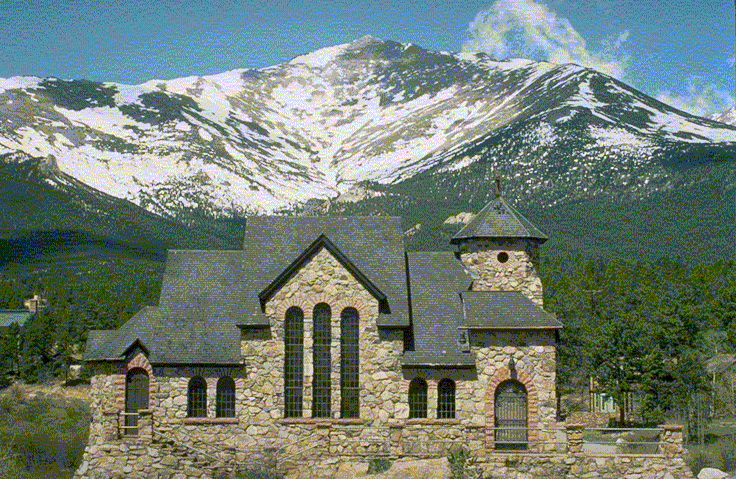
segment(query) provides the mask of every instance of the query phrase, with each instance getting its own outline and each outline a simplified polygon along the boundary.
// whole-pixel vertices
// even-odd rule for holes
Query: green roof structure
[[[21,326],[34,314],[30,311],[25,309],[0,309],[0,333],[7,331],[11,325],[15,323]]]

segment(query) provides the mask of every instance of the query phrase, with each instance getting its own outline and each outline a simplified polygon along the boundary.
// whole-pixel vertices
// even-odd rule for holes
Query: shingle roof
[[[269,322],[262,310],[258,294],[271,285],[321,234],[385,296],[388,309],[379,315],[378,326],[409,327],[409,319],[403,237],[400,219],[391,217],[355,217],[347,218],[325,217],[254,217],[247,221],[243,251],[177,250],[168,253],[158,308],[145,307],[117,331],[98,331],[90,334],[85,357],[89,360],[121,359],[127,348],[138,339],[150,350],[149,362],[164,364],[236,364],[240,362],[240,331],[237,326],[268,326]]]
[[[557,320],[555,316],[545,311],[520,291],[466,291],[461,294],[465,316],[463,327],[472,328],[497,329],[557,329],[562,328],[562,324]]]
[[[11,324],[16,323],[21,326],[28,320],[32,314],[31,311],[24,309],[16,309],[12,310],[6,309],[0,309],[0,328],[8,328]]]
[[[394,217],[298,217],[272,216],[250,218],[247,222],[244,243],[244,249],[247,255],[248,275],[244,278],[246,291],[255,291],[257,295],[249,296],[252,301],[247,307],[257,316],[246,321],[259,321],[260,308],[257,293],[262,291],[276,278],[307,248],[321,235],[325,235],[337,249],[385,295],[390,313],[381,313],[377,325],[388,327],[409,327],[409,319],[403,232],[400,218]]]
[[[349,272],[362,285],[377,299],[382,302],[386,302],[386,295],[374,284],[332,243],[326,235],[322,234],[310,245],[277,277],[266,287],[263,291],[259,292],[259,299],[263,305],[269,299],[305,264],[318,252],[323,248],[330,252]]]
[[[462,324],[464,318],[460,293],[468,289],[472,281],[469,273],[453,253],[445,252],[435,253],[407,253],[407,260],[409,268],[414,342],[414,351],[405,352],[403,358],[403,366],[444,366],[471,367],[475,365],[475,359],[471,354],[461,352],[458,343],[461,331],[457,328]]]
[[[500,195],[487,204],[476,216],[451,239],[451,243],[458,243],[461,239],[480,238],[526,238],[535,239],[543,242],[549,239],[529,221],[503,200]]]
[[[276,289],[294,265],[318,248],[328,248],[383,304],[377,327],[412,327],[415,350],[404,352],[403,366],[432,367],[474,367],[475,361],[473,355],[461,351],[458,342],[463,327],[511,328],[559,328],[562,324],[518,292],[468,292],[472,279],[470,273],[453,253],[405,253],[400,219],[392,217],[258,217],[248,219],[243,251],[170,251],[167,258],[159,306],[144,308],[116,331],[90,331],[85,356],[90,361],[121,360],[132,345],[139,341],[149,352],[149,361],[154,364],[237,364],[241,362],[239,326],[269,326],[259,296]],[[489,232],[483,223],[474,227],[483,234]]]
[[[240,332],[234,325],[215,320],[196,321],[186,317],[179,317],[164,313],[158,308],[146,307],[128,321],[117,331],[90,331],[85,352],[85,359],[92,361],[113,360],[123,360],[126,352],[136,341],[140,341],[150,353],[148,359],[153,364],[237,364],[241,363],[240,348]]]

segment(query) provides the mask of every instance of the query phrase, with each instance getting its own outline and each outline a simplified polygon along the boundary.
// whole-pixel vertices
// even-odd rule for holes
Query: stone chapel
[[[252,217],[247,220],[242,251],[179,250],[168,253],[158,307],[145,307],[117,330],[90,331],[85,354],[92,371],[93,418],[81,478],[88,470],[141,470],[139,464],[156,463],[158,453],[150,452],[157,438],[187,445],[215,445],[244,460],[255,451],[269,451],[291,457],[430,453],[451,441],[460,441],[473,450],[543,450],[545,435],[556,421],[555,348],[560,322],[544,310],[538,248],[547,237],[498,195],[450,240],[457,252],[406,252],[400,217]]]

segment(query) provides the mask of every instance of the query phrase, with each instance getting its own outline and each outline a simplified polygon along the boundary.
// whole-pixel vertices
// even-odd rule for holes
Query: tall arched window
[[[455,419],[455,384],[451,379],[445,378],[440,381],[438,385],[438,392],[437,415],[438,419]]]
[[[189,381],[188,392],[188,417],[207,417],[207,388],[206,383],[202,377],[196,376]]]
[[[285,354],[284,381],[284,398],[285,404],[284,417],[289,418],[302,417],[303,409],[303,332],[304,328],[303,313],[299,307],[291,307],[286,311],[285,318],[284,332]]]
[[[495,411],[496,449],[526,449],[528,445],[527,426],[527,392],[523,384],[512,380],[501,382],[496,390],[494,403]]]
[[[415,378],[410,382],[408,394],[409,408],[409,418],[427,418],[427,382],[421,378]]]
[[[143,409],[147,409],[149,405],[149,378],[147,373],[144,369],[136,368],[129,371],[126,377],[126,393],[125,412],[132,414],[125,416],[125,434],[137,434],[138,415],[132,415]]]
[[[330,350],[331,346],[331,308],[325,303],[318,303],[313,310],[313,369],[314,373],[312,386],[313,390],[312,417],[330,417],[331,389],[331,354]]]
[[[341,375],[340,379],[341,395],[341,417],[346,418],[359,418],[359,412],[359,315],[356,309],[351,307],[343,310],[341,314]]]
[[[228,376],[224,376],[218,380],[216,394],[216,417],[235,417],[235,384],[233,379]]]

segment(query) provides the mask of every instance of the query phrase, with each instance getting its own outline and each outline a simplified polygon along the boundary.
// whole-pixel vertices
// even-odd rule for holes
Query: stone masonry
[[[543,290],[538,268],[539,260],[538,243],[534,241],[509,239],[499,240],[488,240],[479,239],[470,241],[466,240],[459,243],[460,258],[463,262],[476,276],[471,289],[477,291],[499,290],[504,291],[521,291],[539,306],[543,306]]]

